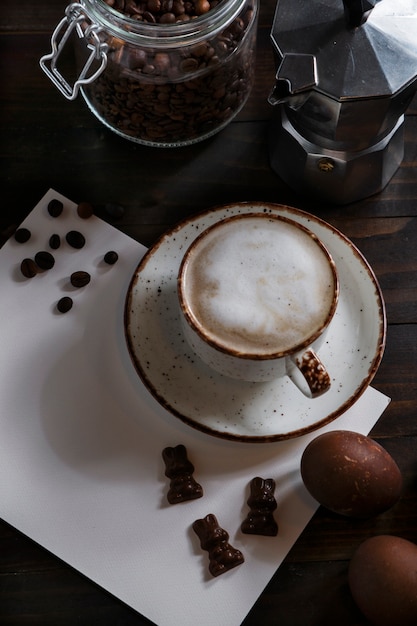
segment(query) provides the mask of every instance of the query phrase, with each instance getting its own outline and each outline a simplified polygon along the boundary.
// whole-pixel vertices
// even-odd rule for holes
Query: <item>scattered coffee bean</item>
[[[113,203],[106,203],[104,209],[107,214],[111,217],[115,219],[119,219],[124,216],[125,211],[124,207],[122,205]]]
[[[46,251],[41,251],[35,254],[35,261],[38,267],[42,270],[47,270],[51,269],[54,265],[55,264],[55,260],[52,254]]]
[[[76,288],[80,288],[85,286],[90,282],[91,278],[90,274],[88,272],[84,271],[77,271],[73,273],[72,272],[70,279],[71,284]]]
[[[25,243],[29,240],[31,236],[31,231],[26,228],[21,228],[17,229],[14,236],[15,240],[19,243]]]
[[[95,213],[91,204],[87,202],[82,202],[78,204],[77,208],[77,212],[78,216],[82,219],[88,219]]]
[[[34,260],[29,258],[26,258],[22,260],[20,268],[23,275],[27,278],[33,278],[39,271],[39,269],[37,265]]]
[[[49,215],[55,218],[60,216],[63,210],[63,204],[60,200],[56,199],[52,199],[48,204],[47,210],[48,210]]]
[[[59,312],[64,313],[68,312],[72,307],[73,305],[73,299],[67,296],[63,296],[57,303],[57,308]]]
[[[110,265],[114,265],[118,260],[118,253],[114,251],[108,251],[104,256],[104,262]]]
[[[57,234],[53,234],[49,239],[49,244],[50,248],[55,250],[59,248],[61,243],[60,236]]]
[[[81,249],[85,244],[85,237],[79,231],[71,230],[73,231],[69,231],[66,235],[66,240],[68,244],[72,247],[77,249]]]

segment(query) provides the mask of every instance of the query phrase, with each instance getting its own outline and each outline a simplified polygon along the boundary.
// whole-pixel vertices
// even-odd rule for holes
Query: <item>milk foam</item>
[[[332,305],[334,294],[334,278],[328,259],[322,249],[309,234],[291,224],[281,220],[255,217],[232,220],[213,230],[201,240],[187,269],[186,286],[189,302],[194,315],[214,340],[230,348],[248,353],[271,354],[287,350],[311,337],[323,324]]]

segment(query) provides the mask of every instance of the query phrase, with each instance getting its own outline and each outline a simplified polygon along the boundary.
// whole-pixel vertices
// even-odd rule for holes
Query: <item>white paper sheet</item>
[[[0,251],[0,469],[0,514],[2,518],[157,624],[236,626],[240,624],[317,508],[303,486],[299,471],[300,456],[308,442],[322,431],[343,428],[368,433],[390,401],[371,387],[346,414],[322,430],[300,438],[271,444],[242,444],[213,438],[188,427],[163,409],[148,393],[133,370],[124,340],[123,321],[124,299],[131,275],[146,248],[95,217],[82,221],[75,212],[76,205],[51,189],[22,224],[32,231],[31,241],[20,245],[12,238]],[[221,526],[229,532],[231,544],[243,551],[246,563],[215,579],[209,575],[207,553],[202,551],[191,527],[194,520],[214,512]],[[248,482],[256,475],[276,479],[278,537],[259,537],[241,534],[240,525],[247,512]],[[202,499],[170,506],[166,499],[168,484],[161,454],[164,447],[184,444],[195,467],[194,475],[205,491]],[[31,279],[22,278],[20,261],[47,247],[50,234],[59,233],[63,242],[55,254],[55,267]],[[91,272],[91,283],[78,291],[69,284],[69,275],[78,269]],[[72,229],[81,231],[88,241],[82,250],[74,250],[65,243],[65,234]],[[64,213],[58,218],[51,218],[45,210],[49,200],[56,197],[64,202]],[[66,315],[55,312],[56,301],[64,295],[72,296],[75,305]],[[101,258],[111,248],[120,254],[115,266],[106,266]]]

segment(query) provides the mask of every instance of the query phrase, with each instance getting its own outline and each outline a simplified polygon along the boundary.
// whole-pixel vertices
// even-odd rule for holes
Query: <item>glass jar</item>
[[[67,6],[65,16],[51,37],[52,51],[40,60],[41,67],[66,97],[71,100],[77,97],[79,89],[92,112],[104,125],[125,138],[148,146],[173,147],[191,144],[207,138],[224,128],[242,109],[252,88],[254,77],[258,0],[202,0],[106,0],[84,0]],[[59,68],[61,54],[67,45],[74,46],[78,77],[69,85]],[[116,9],[118,5],[133,12],[127,15]]]

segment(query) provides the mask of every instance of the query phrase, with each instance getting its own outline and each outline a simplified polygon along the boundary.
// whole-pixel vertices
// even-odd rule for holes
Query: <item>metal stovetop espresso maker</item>
[[[270,131],[270,158],[272,169],[296,191],[337,204],[350,203],[376,193],[385,187],[401,163],[404,153],[404,114],[417,90],[417,0],[278,0],[271,35],[277,66],[276,81],[268,101],[276,107]]]

